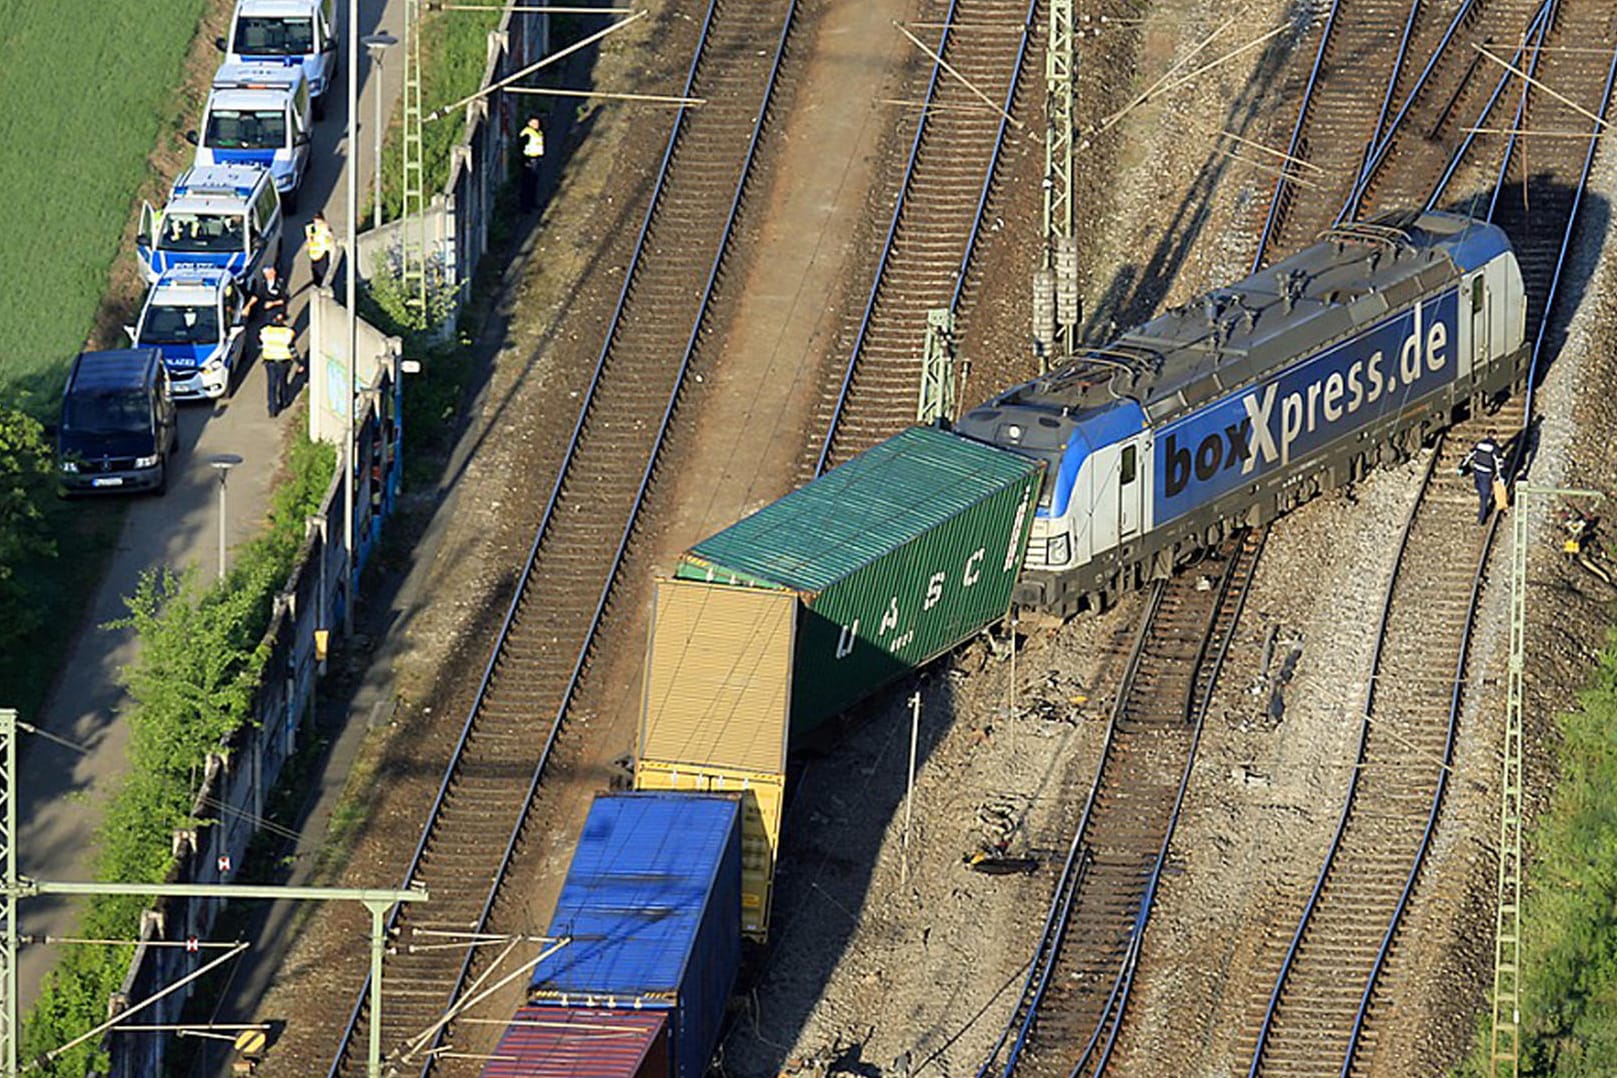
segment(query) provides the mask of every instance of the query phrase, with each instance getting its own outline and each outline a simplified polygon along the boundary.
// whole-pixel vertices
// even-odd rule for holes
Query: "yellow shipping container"
[[[785,772],[797,599],[787,592],[664,579],[657,580],[649,639],[637,756],[653,760],[777,775]]]
[[[785,782],[784,774],[769,774],[716,767],[696,767],[685,764],[654,761],[642,758],[636,761],[634,786],[638,790],[741,793],[743,806],[742,837],[742,932],[761,943],[766,939],[771,906],[774,870],[778,849]]]

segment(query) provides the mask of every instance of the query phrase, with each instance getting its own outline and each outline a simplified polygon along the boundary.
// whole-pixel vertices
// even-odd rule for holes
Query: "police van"
[[[179,175],[161,212],[153,209],[150,203],[144,203],[136,243],[144,280],[154,284],[165,271],[179,266],[208,267],[225,270],[239,283],[245,283],[265,265],[278,263],[282,245],[283,217],[279,198],[268,171],[254,166],[233,165],[189,169]]]
[[[168,373],[171,392],[175,399],[216,399],[227,394],[234,371],[243,353],[244,289],[224,270],[199,267],[181,267],[165,272],[148,293],[136,325],[124,327],[134,347],[159,349]]]
[[[335,81],[338,57],[333,14],[334,0],[238,0],[228,38],[218,38],[215,43],[226,55],[226,63],[256,62],[301,68],[311,92],[315,119],[323,118],[326,96]]]
[[[217,71],[199,129],[186,135],[197,147],[195,165],[205,167],[220,165],[258,165],[268,170],[289,211],[296,211],[297,191],[308,163],[311,122],[309,87],[300,68],[268,65],[225,63]]]

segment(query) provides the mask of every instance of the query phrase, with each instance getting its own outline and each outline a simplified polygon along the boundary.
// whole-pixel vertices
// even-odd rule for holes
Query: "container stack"
[[[788,744],[788,720],[797,605],[795,597],[784,592],[719,586],[675,580],[659,580],[656,587],[635,771],[636,789],[739,794],[743,808],[741,905],[742,931],[760,942],[766,937],[780,827]]]

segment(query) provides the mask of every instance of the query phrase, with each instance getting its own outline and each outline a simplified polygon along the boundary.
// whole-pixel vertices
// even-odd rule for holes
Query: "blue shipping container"
[[[571,940],[535,968],[528,993],[533,1004],[564,1007],[669,1008],[675,1078],[701,1078],[711,1057],[740,960],[741,807],[739,797],[652,792],[597,796],[587,819],[547,934]]]

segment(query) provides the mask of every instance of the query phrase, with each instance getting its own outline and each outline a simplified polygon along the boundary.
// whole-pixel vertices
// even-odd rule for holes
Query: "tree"
[[[17,573],[17,567],[32,559],[55,556],[56,551],[42,507],[55,492],[52,453],[40,424],[24,412],[0,407],[0,649],[9,649],[24,639],[43,622],[42,604],[30,601],[29,580]]]

